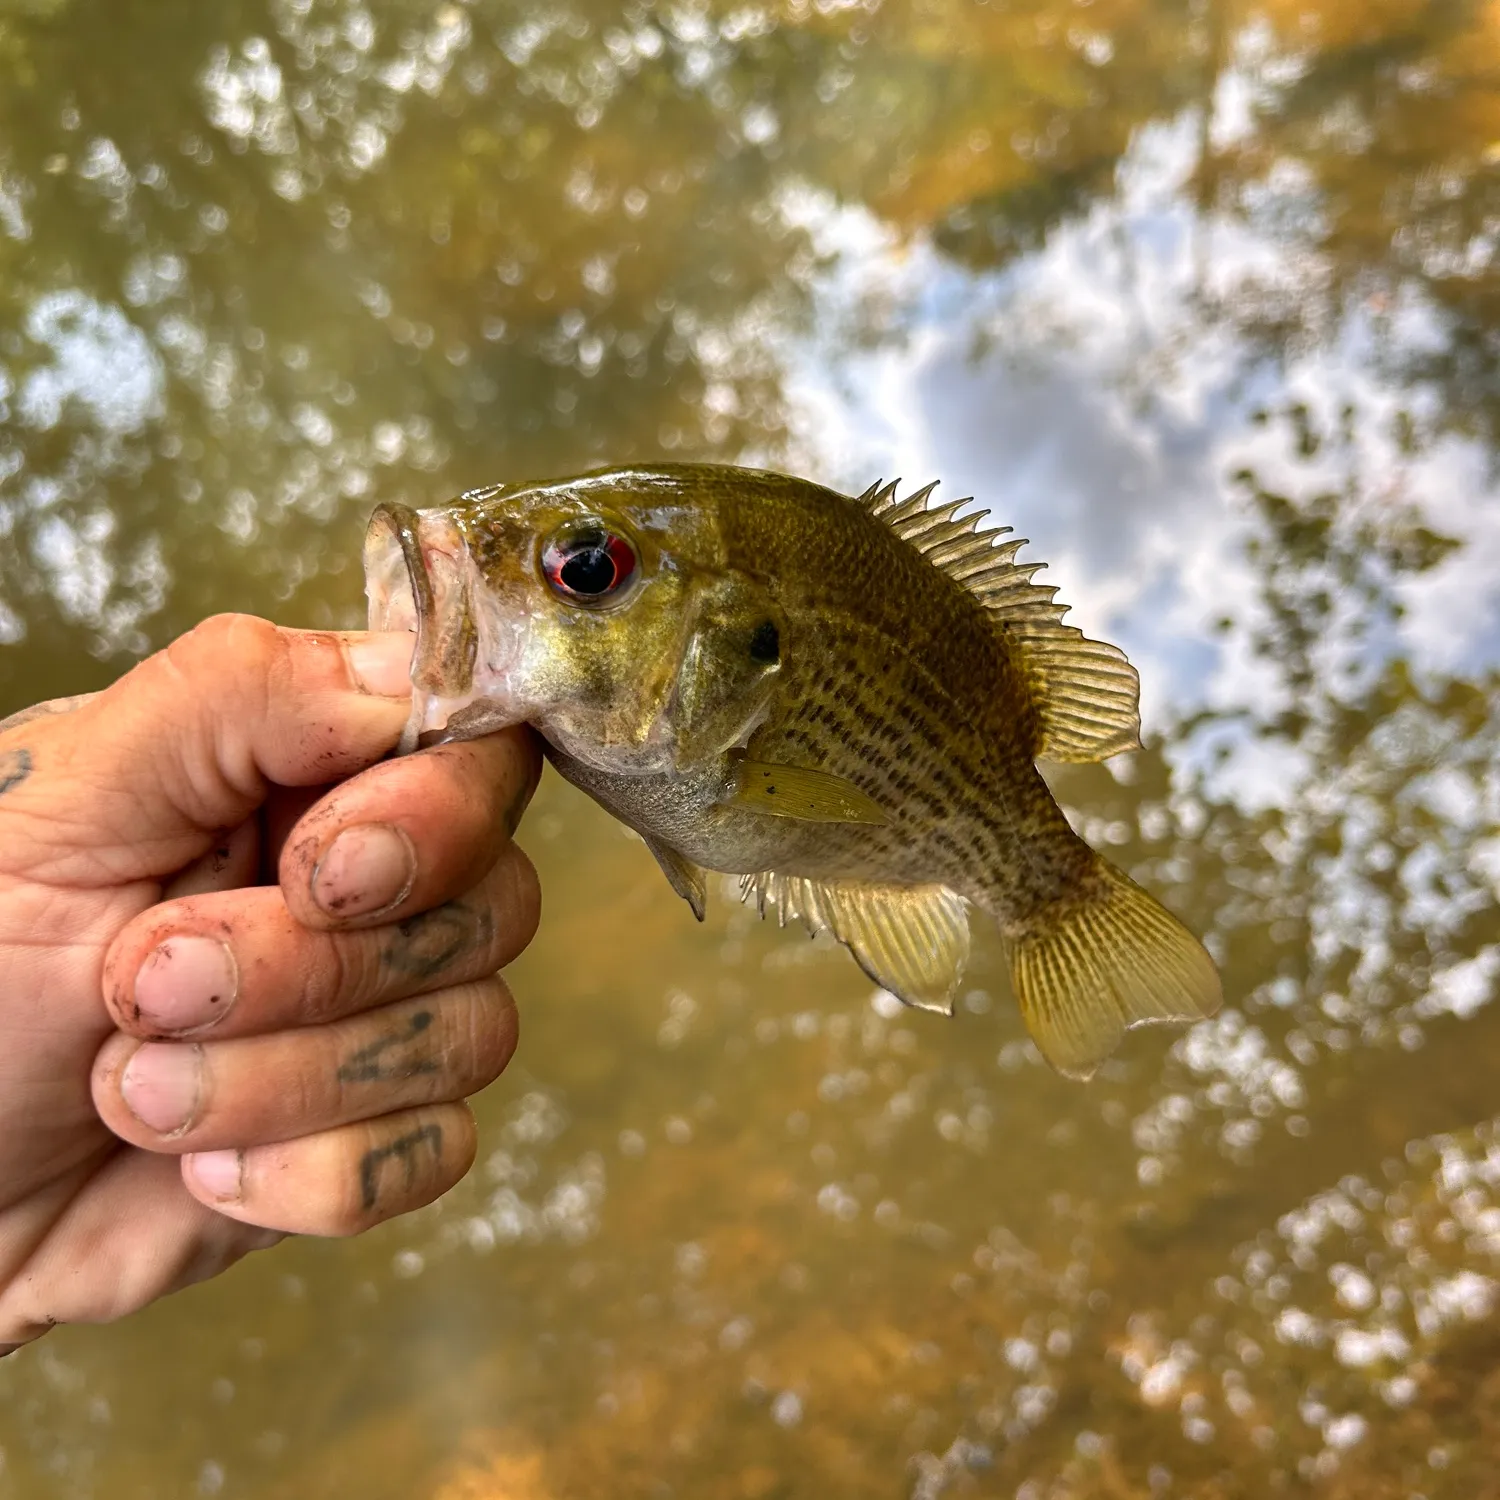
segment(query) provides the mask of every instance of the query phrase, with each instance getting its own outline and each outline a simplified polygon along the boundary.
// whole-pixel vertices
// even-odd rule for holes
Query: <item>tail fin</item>
[[[1213,1015],[1223,1001],[1219,977],[1209,954],[1181,923],[1130,878],[1100,859],[1087,896],[1045,908],[1021,934],[1010,933],[1011,980],[1027,1027],[1046,1060],[1063,1075],[1086,1080],[1115,1048],[1127,1030],[1143,1024],[1192,1021]]]

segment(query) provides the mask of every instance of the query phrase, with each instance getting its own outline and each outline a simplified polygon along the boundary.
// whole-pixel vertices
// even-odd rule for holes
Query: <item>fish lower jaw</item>
[[[436,743],[477,738],[526,721],[526,712],[522,707],[504,698],[477,695],[471,692],[453,698],[426,692],[419,688],[414,690],[411,710],[397,749],[397,754],[406,754],[420,747]]]
[[[670,778],[680,787],[697,784],[698,776],[679,772],[670,738],[655,725],[643,738],[635,740],[601,738],[597,731],[577,732],[556,715],[539,715],[531,721],[554,753],[554,759],[565,761],[578,770],[580,781],[591,794],[620,777],[627,784],[642,778]]]

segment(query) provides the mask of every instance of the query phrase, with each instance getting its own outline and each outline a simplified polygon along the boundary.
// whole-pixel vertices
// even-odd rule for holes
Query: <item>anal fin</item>
[[[846,880],[820,881],[770,871],[741,877],[742,898],[754,892],[762,915],[770,904],[784,927],[789,917],[799,918],[813,935],[827,929],[849,949],[869,977],[909,1006],[950,1015],[971,947],[965,901],[946,887],[934,884],[905,886]]]
[[[644,842],[655,858],[675,892],[688,903],[699,923],[705,919],[707,886],[705,871],[688,860],[680,852],[650,835],[642,835]]]

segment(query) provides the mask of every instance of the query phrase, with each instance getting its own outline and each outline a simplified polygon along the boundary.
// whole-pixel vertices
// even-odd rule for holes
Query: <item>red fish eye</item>
[[[543,551],[542,568],[549,583],[560,596],[586,603],[598,602],[617,592],[636,571],[637,559],[634,549],[625,539],[599,526],[568,533],[549,542]]]

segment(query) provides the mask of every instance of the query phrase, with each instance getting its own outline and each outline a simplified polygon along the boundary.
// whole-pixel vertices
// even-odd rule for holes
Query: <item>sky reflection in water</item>
[[[759,924],[723,890],[698,929],[634,839],[554,783],[525,824],[549,901],[541,936],[513,973],[528,1033],[511,1074],[478,1102],[485,1144],[475,1177],[434,1209],[351,1244],[294,1244],[110,1331],[64,1330],[0,1369],[0,1486],[20,1496],[828,1496],[1474,1495],[1499,1441],[1500,1158],[1491,1075],[1500,894],[1500,507],[1495,490],[1500,29],[1492,6],[1162,3],[613,8],[274,0],[234,11],[85,0],[9,0],[0,25],[0,708],[95,685],[212,609],[254,608],[300,624],[358,619],[357,538],[375,500],[438,501],[474,483],[657,455],[771,462],[857,490],[881,473],[969,494],[1032,540],[1082,627],[1126,646],[1144,673],[1147,750],[1054,779],[1077,825],[1206,933],[1227,974],[1224,1014],[1182,1036],[1138,1036],[1087,1090],[1052,1077],[1023,1038],[994,944],[982,938],[960,1017],[941,1026],[872,995],[842,953]]]

